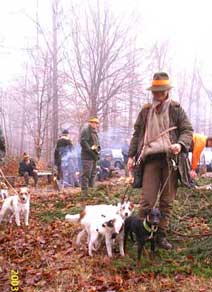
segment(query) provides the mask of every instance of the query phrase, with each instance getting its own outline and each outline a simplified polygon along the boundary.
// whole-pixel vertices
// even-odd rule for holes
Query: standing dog
[[[88,252],[90,256],[92,256],[92,252],[94,249],[95,251],[98,244],[99,237],[100,237],[104,236],[106,245],[107,253],[109,257],[112,257],[112,248],[113,240],[123,229],[123,225],[124,221],[120,215],[116,214],[109,214],[105,215],[103,213],[100,217],[91,218],[91,216],[86,216],[82,218],[80,222],[87,234],[88,238]],[[123,238],[121,242],[120,240],[119,242],[120,253],[123,257],[124,253]],[[82,234],[80,232],[77,237],[77,244],[79,244],[81,239]]]
[[[84,229],[78,234],[76,243],[79,245],[83,237],[87,235],[88,239],[89,255],[92,256],[92,252],[98,244],[98,239],[102,234],[105,238],[108,256],[112,258],[112,249],[113,239],[116,238],[119,243],[120,254],[124,257],[124,248],[123,244],[124,238],[124,230],[123,225],[126,218],[131,215],[134,209],[134,205],[129,201],[130,200],[126,198],[116,205],[108,205],[104,204],[96,205],[90,205],[86,206],[84,210],[79,214],[72,215],[68,214],[65,216],[65,220],[72,222],[77,222],[81,224]]]
[[[86,206],[84,210],[82,212],[87,215],[89,216],[89,214],[96,216],[95,215],[95,214],[100,215],[109,212],[114,214],[118,214],[124,219],[125,219],[131,215],[134,210],[134,206],[132,202],[128,199],[124,199],[116,205],[108,205],[104,204],[96,205],[90,205]],[[73,222],[77,222],[80,220],[81,216],[81,214],[76,214],[74,215],[68,214],[65,216],[65,220]]]
[[[130,232],[131,238],[132,240],[133,238],[133,233],[135,234],[138,247],[137,248],[137,260],[140,261],[141,253],[146,241],[149,240],[151,241],[151,251],[154,255],[155,249],[155,237],[160,221],[161,217],[161,213],[159,209],[157,208],[152,208],[147,212],[146,217],[143,221],[139,218],[135,216],[128,217],[125,221],[125,225],[124,246],[124,250],[126,250],[126,242],[129,234]]]
[[[108,254],[109,257],[112,257],[112,245],[113,241],[111,237],[116,238],[119,243],[120,254],[124,257],[124,248],[123,244],[124,238],[124,230],[123,225],[124,221],[127,217],[131,215],[134,210],[134,206],[132,202],[130,202],[128,198],[124,198],[118,205],[108,205],[104,204],[96,205],[90,205],[86,206],[84,210],[79,214],[72,215],[68,214],[65,216],[65,220],[72,222],[79,222],[83,226],[83,230],[79,232],[76,242],[78,246],[84,236],[88,235],[89,255],[92,255],[92,249],[96,249],[93,247],[98,244],[98,239],[100,234],[104,235]],[[97,229],[102,230],[97,232],[96,231]],[[107,222],[111,222],[108,226]],[[95,226],[101,226],[99,228]],[[113,223],[113,226],[110,224]]]
[[[24,215],[25,221],[25,225],[28,226],[29,222],[30,202],[30,195],[26,187],[22,187],[17,195],[11,196],[5,199],[2,206],[0,213],[0,224],[4,218],[8,215],[10,216],[10,222],[12,221],[12,217],[15,217],[15,221],[18,227],[19,225],[20,227],[20,216],[22,212]]]

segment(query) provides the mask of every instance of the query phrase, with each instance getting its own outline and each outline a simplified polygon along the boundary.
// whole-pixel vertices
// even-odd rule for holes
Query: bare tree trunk
[[[129,93],[129,113],[128,128],[128,135],[131,130],[133,126],[133,98],[131,90]]]
[[[200,126],[199,122],[200,112],[200,100],[201,92],[200,94],[201,88],[201,84],[199,80],[198,78],[198,80],[197,87],[195,95],[196,95],[196,104],[195,102],[196,110],[196,116],[195,127],[196,125],[195,129],[197,132],[198,134],[200,131]]]
[[[58,86],[57,82],[58,78],[58,72],[57,68],[58,60],[57,53],[58,49],[57,38],[57,26],[58,6],[58,0],[53,0],[52,5],[52,10],[53,30],[53,64],[52,62],[53,68],[53,73],[52,71],[53,77],[53,93],[52,91],[53,97],[53,114],[52,123],[53,141],[52,141],[54,146],[55,145],[58,138],[58,125],[59,121],[58,114]]]
[[[21,135],[20,148],[19,152],[20,156],[23,154],[24,150],[24,145],[25,131],[26,115],[25,110],[26,112],[25,102],[26,104],[26,95],[24,91],[23,98],[23,107],[21,123]]]
[[[103,106],[103,109],[102,124],[103,132],[104,132],[108,131],[109,123],[109,119],[107,118],[109,118],[108,114],[109,116],[108,108],[109,106],[107,102],[104,108]],[[107,86],[108,87],[107,81],[103,83],[102,90],[102,97],[103,95],[104,99],[107,94],[108,90]]]
[[[129,78],[129,112],[128,129],[128,133],[129,135],[129,131],[132,129],[133,123],[133,92],[133,78],[134,74],[135,58],[135,50],[132,50],[132,53],[130,55],[130,63],[132,64],[131,69],[130,75]]]
[[[196,73],[195,75],[195,69],[193,72],[192,80],[191,84],[190,91],[188,98],[188,103],[189,101],[188,106],[188,114],[190,120],[192,116],[192,110],[193,96],[194,86],[196,75],[195,77]]]
[[[103,132],[108,131],[108,125],[109,127],[108,122],[109,122],[108,117],[108,113],[109,115],[108,110],[108,104],[106,104],[106,105],[103,109],[103,121],[102,125],[103,129]]]

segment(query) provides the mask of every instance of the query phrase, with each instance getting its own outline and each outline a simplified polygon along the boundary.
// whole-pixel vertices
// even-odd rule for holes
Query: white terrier
[[[115,238],[120,232],[123,228],[124,221],[120,215],[116,214],[111,214],[103,215],[103,214],[98,217],[96,215],[95,218],[90,215],[88,217],[88,215],[82,218],[80,222],[83,227],[84,227],[83,231],[78,234],[77,239],[77,244],[80,244],[81,238],[85,231],[86,231],[88,238],[88,251],[90,256],[93,256],[92,251],[95,250],[98,245],[98,241],[99,237],[103,236],[105,239],[106,246],[107,252],[109,257],[112,257],[112,248],[113,238]],[[119,241],[120,254],[124,257],[124,251],[122,242]]]
[[[122,227],[125,219],[133,213],[134,207],[132,203],[129,199],[125,199],[117,205],[104,205],[106,204],[98,205],[90,205],[86,206],[84,210],[79,214],[72,215],[68,214],[65,216],[65,220],[73,222],[78,222],[82,225],[83,229],[77,236],[77,244],[79,245],[83,237],[87,234],[88,238],[88,243],[89,255],[92,256],[92,250],[95,250],[95,246],[99,243],[98,242],[99,235],[104,235],[108,254],[109,257],[112,257],[112,238],[116,237],[119,243],[120,254],[124,257],[123,242],[123,229]]]
[[[19,225],[20,227],[20,216],[23,212],[25,221],[25,225],[28,226],[29,222],[30,201],[30,195],[27,188],[26,187],[22,187],[17,195],[11,196],[6,198],[3,203],[0,213],[0,224],[4,218],[8,215],[10,216],[10,222],[12,222],[12,217],[15,217],[15,221],[18,227]]]
[[[95,205],[87,205],[84,210],[83,213],[87,214],[86,215],[97,216],[101,215],[101,214],[109,212],[115,214],[119,214],[124,220],[132,214],[134,210],[134,206],[132,202],[127,198],[118,203],[118,205],[109,205],[105,204]],[[73,222],[78,222],[81,218],[81,213],[73,215],[69,214],[68,213],[65,217],[65,220]]]

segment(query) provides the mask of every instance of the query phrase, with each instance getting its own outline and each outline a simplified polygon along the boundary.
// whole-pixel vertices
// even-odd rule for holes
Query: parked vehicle
[[[105,149],[101,149],[100,155],[100,159],[103,159],[106,155],[110,155],[111,156],[112,166],[115,168],[124,169],[124,161],[121,149],[117,149],[103,148]]]
[[[208,172],[212,171],[212,149],[211,147],[209,148],[205,148],[201,154],[200,161],[198,167],[205,166]]]
[[[212,149],[211,147],[207,147],[209,148],[206,148],[202,151],[199,162],[197,167],[197,171],[198,173],[200,169],[204,168],[209,172],[211,172],[212,170]],[[189,154],[189,158],[191,162],[192,155],[191,151]]]

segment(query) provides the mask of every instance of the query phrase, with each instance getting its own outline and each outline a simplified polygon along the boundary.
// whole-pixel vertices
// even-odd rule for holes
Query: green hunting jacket
[[[179,178],[183,185],[190,187],[191,182],[190,173],[190,165],[188,159],[188,152],[190,148],[192,141],[193,129],[191,124],[185,112],[179,103],[172,100],[170,104],[169,111],[169,115],[170,127],[176,126],[177,128],[169,132],[171,144],[178,143],[182,145],[182,149],[181,153],[177,156]],[[131,141],[129,149],[128,157],[135,157],[140,154],[140,152],[143,146],[144,140],[144,136],[146,125],[147,117],[151,104],[146,104],[142,109],[139,114],[134,126],[134,132]]]
[[[81,151],[81,159],[84,160],[92,160],[96,161],[99,160],[100,145],[98,135],[96,130],[94,129],[89,125],[87,125],[82,129],[80,137]],[[90,148],[94,145],[95,145],[98,147],[98,151],[95,151]]]

